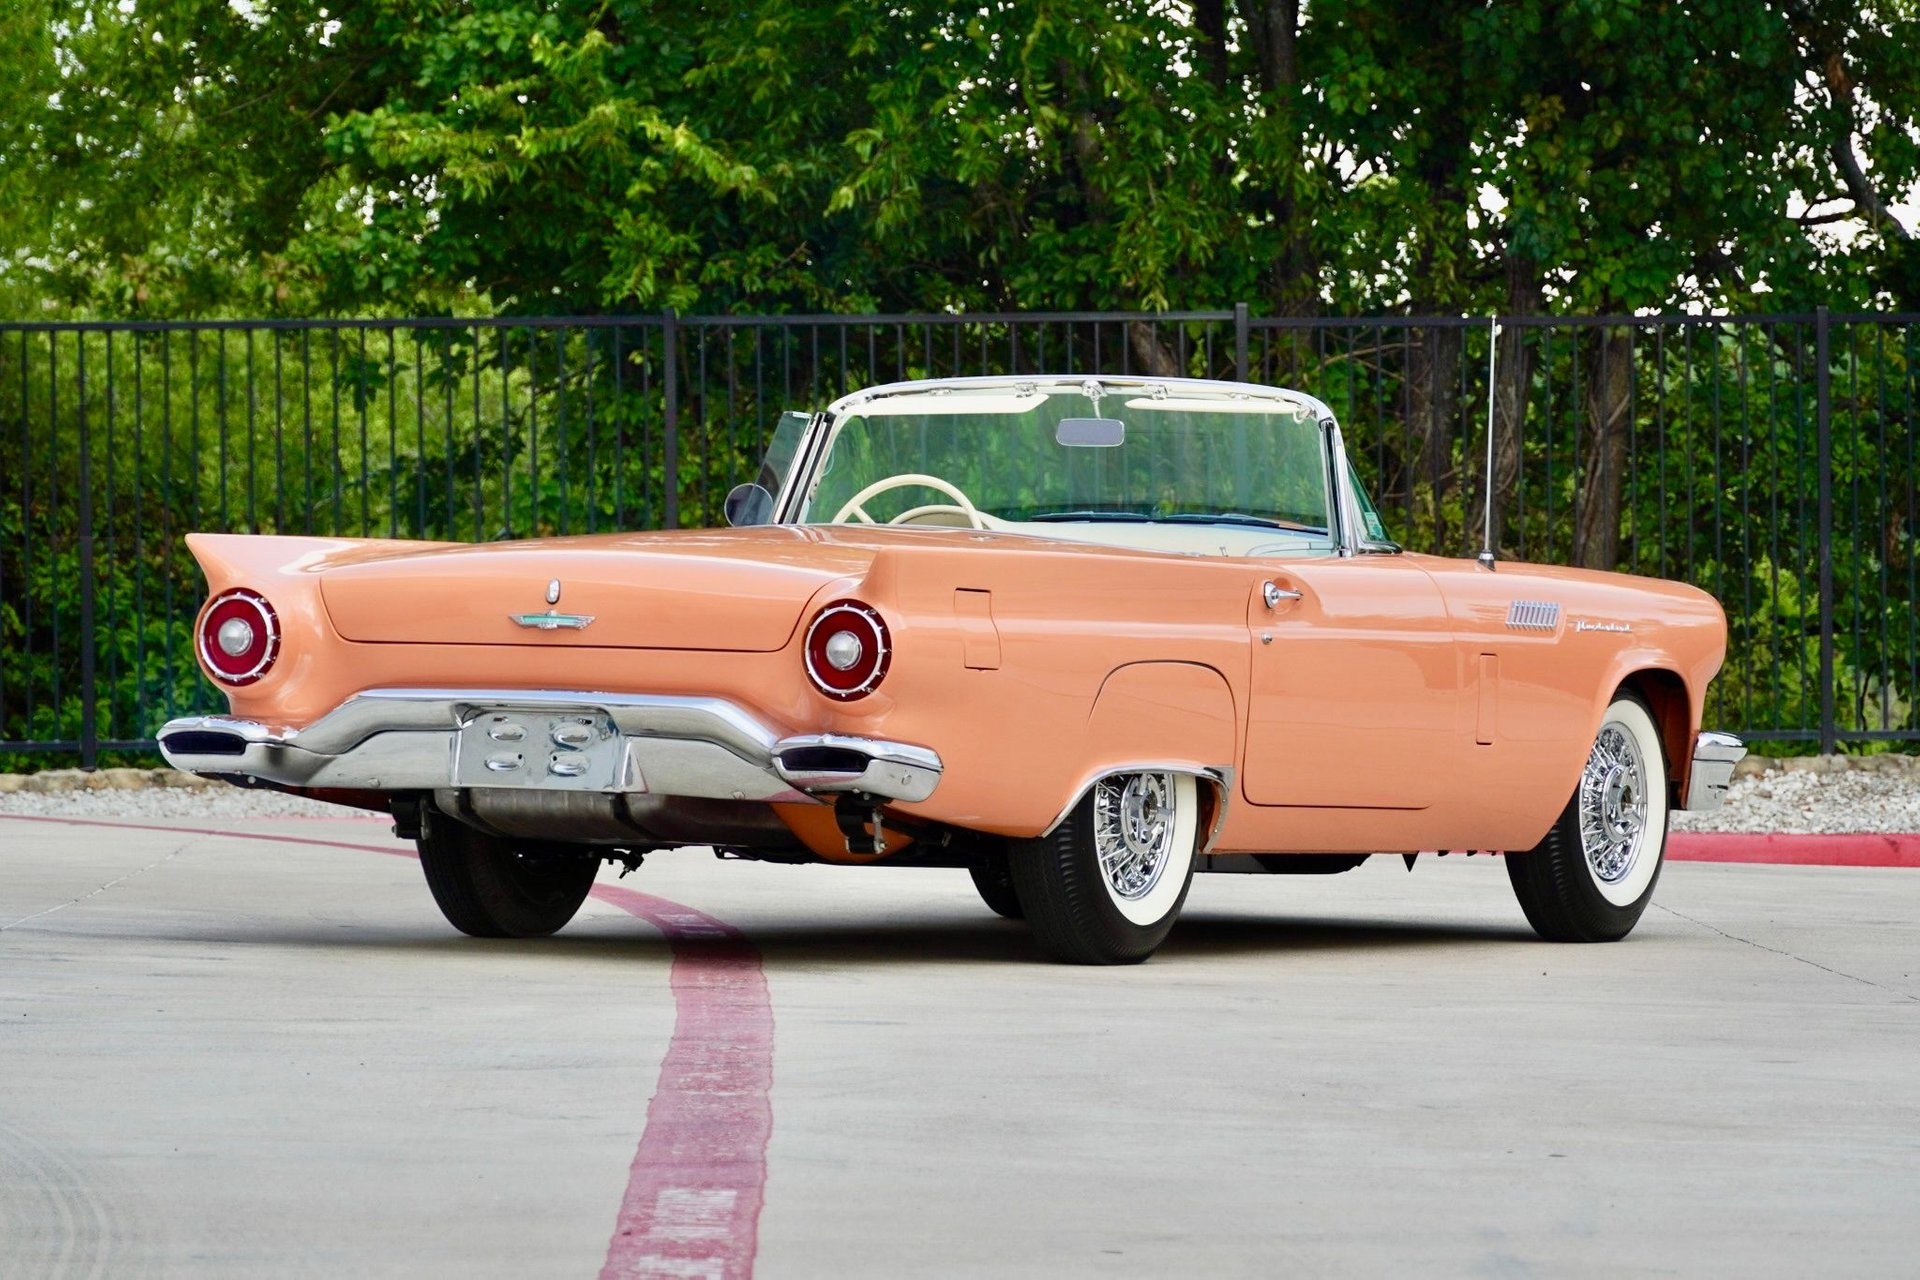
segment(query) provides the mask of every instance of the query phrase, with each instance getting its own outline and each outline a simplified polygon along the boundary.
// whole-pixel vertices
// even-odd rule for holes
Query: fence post
[[[91,480],[91,446],[87,404],[85,358],[86,332],[76,331],[77,362],[76,366],[78,457],[78,530],[81,685],[80,768],[91,771],[97,766],[98,740],[96,697],[96,637],[93,506]]]
[[[664,528],[675,529],[679,524],[679,472],[678,325],[676,312],[669,307],[663,314],[663,342],[665,414],[664,429]]]
[[[1834,655],[1834,608],[1832,558],[1832,463],[1829,311],[1824,305],[1815,308],[1818,519],[1819,677],[1820,705],[1819,749],[1823,756],[1837,752]]]
[[[1234,305],[1234,330],[1236,378],[1242,382],[1251,382],[1249,364],[1249,305],[1240,301]]]

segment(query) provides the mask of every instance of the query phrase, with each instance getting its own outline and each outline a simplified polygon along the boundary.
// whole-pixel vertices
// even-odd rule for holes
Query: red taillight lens
[[[804,649],[807,672],[817,688],[832,698],[848,700],[864,696],[878,686],[887,672],[891,653],[890,639],[885,623],[876,611],[861,602],[848,600],[829,605],[818,614],[807,632]]]
[[[202,664],[214,678],[231,685],[246,685],[258,680],[271,668],[278,655],[281,637],[276,613],[263,597],[248,590],[231,590],[212,600],[202,615],[197,645]]]

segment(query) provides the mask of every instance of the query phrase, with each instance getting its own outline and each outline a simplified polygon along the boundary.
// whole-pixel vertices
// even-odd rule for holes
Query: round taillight
[[[205,609],[199,626],[198,651],[203,665],[214,678],[231,685],[247,685],[263,677],[278,657],[281,635],[276,614],[264,597],[247,590],[231,590],[215,598]]]
[[[866,695],[879,685],[888,670],[891,648],[887,627],[878,613],[863,603],[847,600],[828,605],[815,618],[806,635],[804,650],[807,673],[820,691],[835,699],[848,700]]]

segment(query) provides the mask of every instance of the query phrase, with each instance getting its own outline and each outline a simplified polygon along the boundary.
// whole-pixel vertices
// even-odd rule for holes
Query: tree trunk
[[[1456,477],[1452,454],[1459,401],[1460,366],[1465,330],[1457,326],[1432,326],[1419,331],[1413,344],[1407,376],[1409,381],[1409,414],[1413,437],[1409,487],[1416,493],[1425,486],[1434,530],[1429,545],[1439,551],[1450,544],[1445,499]]]
[[[1633,335],[1629,328],[1603,330],[1595,349],[1584,407],[1588,429],[1580,491],[1576,499],[1573,565],[1601,569],[1616,569],[1620,555],[1620,530],[1628,452],[1633,384]]]
[[[1300,88],[1298,41],[1303,6],[1299,0],[1238,0],[1238,7],[1247,32],[1245,44],[1254,54],[1265,117],[1264,127],[1275,130],[1278,158],[1274,171],[1258,175],[1248,192],[1256,208],[1279,233],[1277,252],[1271,264],[1271,299],[1277,315],[1310,315],[1320,310],[1318,262],[1309,237],[1309,220],[1302,216],[1298,192],[1307,171],[1294,104]]]
[[[1196,61],[1210,84],[1217,90],[1224,90],[1228,84],[1230,71],[1227,47],[1228,34],[1226,10],[1227,0],[1194,0],[1191,10],[1195,31]]]
[[[1180,364],[1176,354],[1156,333],[1156,327],[1152,322],[1135,320],[1126,323],[1126,334],[1135,362],[1146,375],[1157,377],[1174,377],[1191,376]]]

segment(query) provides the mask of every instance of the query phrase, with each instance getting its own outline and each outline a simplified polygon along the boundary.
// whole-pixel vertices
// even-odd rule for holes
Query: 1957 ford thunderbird
[[[1686,585],[1595,572],[1406,554],[1388,540],[1325,404],[1299,392],[1217,381],[1081,376],[951,380],[878,386],[780,422],[759,480],[728,497],[729,529],[621,534],[477,545],[261,536],[191,536],[212,593],[196,624],[199,662],[229,698],[230,715],[172,720],[158,735],[165,757],[182,770],[392,813],[448,922],[473,936],[542,936],[572,918],[601,865],[679,846],[708,846],[731,858],[852,864],[887,862],[967,868],[988,908],[1027,920],[1045,951],[1078,963],[1141,961],[1169,934],[1196,871],[1336,872],[1379,852],[1500,851],[1526,918],[1545,939],[1594,942],[1625,937],[1645,908],[1660,872],[1670,809],[1715,807],[1743,750],[1736,738],[1700,730],[1704,693],[1725,656],[1726,620],[1712,597]]]

